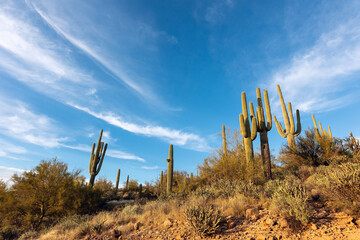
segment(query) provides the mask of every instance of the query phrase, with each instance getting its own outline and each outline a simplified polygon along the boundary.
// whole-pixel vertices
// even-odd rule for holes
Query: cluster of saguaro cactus
[[[312,119],[313,119],[315,133],[317,142],[318,142],[325,152],[326,154],[330,154],[332,148],[334,144],[333,142],[331,130],[330,126],[328,126],[328,132],[322,128],[320,121],[318,122],[319,124],[319,128],[318,128],[314,115],[312,115]],[[320,127],[320,132],[319,130]]]
[[[249,105],[250,111],[250,121],[249,119],[248,111],[247,106],[246,96],[245,92],[242,92],[241,98],[242,102],[242,110],[243,112],[239,115],[240,129],[240,133],[241,133],[243,137],[243,141],[246,155],[247,164],[249,165],[253,164],[254,160],[253,144],[251,143],[256,139],[257,133],[257,125],[253,107],[253,105],[250,101]],[[251,120],[251,128],[250,126],[250,122]]]
[[[115,194],[116,195],[118,190],[120,175],[120,169],[118,169],[116,181]]]
[[[94,142],[92,148],[90,161],[89,168],[90,179],[89,183],[91,187],[93,187],[96,175],[98,174],[101,168],[105,155],[107,149],[107,145],[106,143],[104,148],[104,142],[101,142],[102,134],[103,134],[103,130],[101,130],[96,149],[96,152],[95,149],[96,144]]]
[[[260,88],[257,88],[256,91],[258,105],[257,110],[257,132],[259,132],[260,138],[261,149],[261,153],[264,170],[264,174],[266,179],[268,180],[272,178],[271,167],[270,149],[269,147],[268,136],[267,132],[271,130],[272,126],[272,119],[270,105],[267,90],[264,90],[264,96],[266,115],[266,122],[265,119],[264,110],[263,108],[261,95]]]
[[[171,194],[172,193],[173,175],[173,146],[174,145],[170,144],[169,151],[169,158],[167,159],[166,160],[168,164],[167,169],[167,187],[166,191],[167,195]]]
[[[274,120],[277,127],[278,132],[283,138],[287,138],[288,144],[288,145],[291,149],[295,149],[296,147],[294,138],[300,134],[301,130],[300,113],[298,109],[296,110],[297,126],[295,131],[295,124],[293,116],[291,102],[288,102],[288,106],[289,112],[288,114],[285,103],[282,94],[281,90],[279,85],[277,85],[277,88],[280,99],[285,126],[285,131],[283,128],[281,124],[277,120],[276,116],[274,116]]]

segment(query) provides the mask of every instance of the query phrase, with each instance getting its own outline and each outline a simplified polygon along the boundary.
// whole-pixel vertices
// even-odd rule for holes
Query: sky
[[[222,145],[220,134],[223,123],[230,129],[239,131],[239,115],[241,111],[241,93],[246,92],[248,102],[256,102],[256,88],[268,89],[272,114],[283,120],[276,85],[280,84],[286,102],[290,101],[295,109],[300,110],[303,131],[313,126],[311,114],[326,127],[331,126],[333,136],[345,138],[351,130],[356,137],[360,137],[359,121],[360,115],[360,1],[245,1],[226,0],[118,1],[27,0],[23,1],[0,0],[0,178],[7,182],[13,174],[33,169],[42,160],[49,160],[55,157],[68,164],[70,170],[81,169],[84,177],[89,178],[88,168],[92,143],[97,141],[101,128],[104,132],[103,141],[109,145],[98,177],[115,181],[118,167],[121,171],[120,181],[124,183],[127,175],[141,183],[150,182],[166,169],[169,145],[174,144],[174,169],[196,173],[196,167]],[[287,141],[278,134],[274,123],[268,135],[270,147],[275,155]],[[259,146],[259,137],[254,142],[255,147]]]

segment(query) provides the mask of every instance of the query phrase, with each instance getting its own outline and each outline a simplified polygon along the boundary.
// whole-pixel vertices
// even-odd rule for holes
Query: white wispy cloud
[[[23,159],[13,155],[22,155],[27,153],[27,149],[21,146],[15,145],[9,142],[10,141],[5,141],[4,139],[0,139],[0,157],[3,157],[11,159],[18,160]]]
[[[88,108],[77,105],[72,103],[67,103],[71,106],[77,109],[85,112],[112,125],[116,126],[125,130],[133,133],[151,137],[157,137],[175,145],[179,145],[191,149],[205,152],[211,150],[206,140],[195,134],[183,132],[179,130],[176,130],[160,126],[145,125],[141,125],[125,121],[119,116],[114,113],[110,112],[104,113],[97,113],[93,111]]]
[[[350,100],[359,92],[359,85],[355,83],[358,81],[356,77],[360,70],[360,28],[358,24],[360,16],[357,17],[345,23],[340,24],[333,30],[323,34],[311,48],[297,53],[288,65],[284,66],[274,74],[271,80],[271,88],[273,93],[277,95],[275,85],[280,84],[282,90],[286,101],[291,101],[295,107],[305,112],[312,112],[329,111],[353,102]]]
[[[94,31],[94,25],[99,24],[90,20],[86,21],[87,15],[80,18],[74,19],[72,14],[67,14],[58,9],[55,12],[52,3],[39,1],[35,3],[32,1],[27,1],[28,5],[34,9],[45,22],[55,30],[58,34],[62,36],[75,46],[80,49],[104,68],[111,76],[125,84],[144,100],[147,103],[163,106],[167,105],[159,97],[149,83],[151,80],[137,73],[141,70],[141,67],[135,67],[134,61],[130,64],[126,63],[129,59],[133,59],[133,55],[125,53],[119,56],[115,55],[114,47],[117,45],[131,45],[135,43],[142,48],[146,48],[146,44],[153,47],[155,40],[161,37],[166,38],[169,43],[176,44],[178,40],[173,36],[168,36],[165,32],[154,30],[151,26],[146,23],[138,21],[134,21],[122,13],[119,17],[127,24],[118,25],[116,29],[111,29],[118,31],[124,28],[125,31],[103,38],[110,33],[99,30]],[[89,5],[83,4],[87,9],[87,13],[90,11],[93,16],[100,14],[97,9],[92,9]],[[115,44],[111,40],[115,35],[121,37]],[[89,24],[93,27],[91,32],[87,31]],[[107,42],[100,46],[96,41]],[[96,26],[101,29],[106,26]],[[122,36],[129,36],[130,40]],[[121,59],[128,59],[125,61]]]
[[[64,101],[70,99],[80,101],[79,92],[85,93],[83,95],[92,95],[96,93],[96,82],[91,75],[77,67],[73,60],[69,56],[70,49],[60,42],[51,37],[42,29],[36,26],[32,19],[15,7],[8,6],[6,1],[0,5],[0,66],[2,70],[6,72],[17,80],[26,84],[36,90],[55,99]],[[88,103],[92,98],[87,98]]]
[[[108,156],[119,159],[135,160],[137,161],[144,162],[146,161],[142,158],[138,156],[118,150],[114,150],[108,149],[106,153],[106,156]],[[91,153],[92,146],[90,146],[82,144],[75,146],[64,144],[62,144],[62,146],[68,148],[77,150],[85,152]]]
[[[57,128],[53,120],[44,115],[39,114],[32,112],[26,104],[20,101],[13,100],[1,97],[0,100],[0,128],[1,134],[5,135],[11,138],[19,140],[23,142],[28,142],[37,145],[45,147],[56,147],[61,145],[61,142],[65,141],[67,138],[63,137],[59,137],[56,132]],[[14,151],[18,151],[18,153],[25,153],[26,150],[20,147],[12,149],[14,154]]]
[[[14,174],[20,174],[24,172],[26,170],[16,168],[1,166],[0,167],[0,179],[1,179],[6,182],[8,182]]]
[[[157,166],[142,166],[141,168],[148,170],[154,170],[160,168]]]

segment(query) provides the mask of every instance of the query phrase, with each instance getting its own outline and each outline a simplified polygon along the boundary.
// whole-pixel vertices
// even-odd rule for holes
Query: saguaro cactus
[[[163,171],[161,171],[160,178],[160,188],[164,187],[163,186]]]
[[[281,124],[277,120],[276,116],[274,116],[274,120],[277,127],[278,132],[283,138],[287,138],[288,144],[290,148],[295,149],[296,147],[294,138],[300,134],[301,130],[300,113],[298,109],[296,110],[297,124],[297,128],[295,132],[295,124],[293,116],[291,102],[288,102],[289,114],[288,114],[281,90],[279,85],[277,85],[277,88],[280,99],[282,110],[285,126],[285,131],[283,128]]]
[[[117,193],[119,184],[120,174],[120,169],[118,169],[116,181],[115,196]]]
[[[251,115],[249,121],[249,116],[248,114],[246,96],[245,92],[242,92],[241,98],[242,102],[242,111],[244,112],[239,115],[240,129],[240,133],[242,134],[245,151],[246,154],[247,164],[253,164],[254,160],[253,144],[251,143],[256,139],[257,133],[257,127],[256,118],[254,112],[253,105],[250,101],[249,106]],[[251,122],[251,129],[250,126],[250,120]]]
[[[325,129],[324,131],[320,122],[319,120],[319,124],[320,132],[317,126],[316,121],[314,115],[312,115],[312,117],[314,125],[315,133],[318,140],[319,141],[321,140],[319,139],[326,137],[330,139],[332,139],[332,135],[331,130],[329,125],[328,127],[328,131],[329,131],[328,133]]]
[[[348,146],[352,152],[354,154],[358,154],[360,151],[360,146],[359,139],[356,139],[353,135],[351,131],[350,132],[350,138],[348,138]]]
[[[226,156],[227,154],[227,145],[226,136],[226,132],[225,125],[222,126],[222,130],[223,146],[223,155]]]
[[[129,190],[129,175],[127,175],[126,188],[126,190]]]
[[[271,130],[272,126],[272,119],[269,101],[268,94],[267,90],[264,90],[264,95],[266,114],[266,123],[265,120],[264,111],[262,103],[260,88],[257,88],[256,90],[258,106],[257,109],[257,132],[258,130],[260,136],[261,152],[262,159],[263,163],[265,178],[268,180],[272,178],[271,169],[271,164],[270,151],[267,132]]]
[[[142,184],[140,184],[139,189],[139,198],[143,197],[142,196]]]
[[[173,174],[173,146],[174,145],[170,144],[169,151],[169,158],[165,160],[168,162],[167,173],[167,195],[171,194],[172,192]]]
[[[102,134],[103,134],[103,130],[101,130],[96,150],[95,152],[95,143],[93,143],[93,147],[92,148],[90,161],[89,168],[90,179],[89,183],[91,187],[93,187],[95,178],[96,176],[99,172],[101,168],[103,161],[107,149],[107,145],[106,143],[104,148],[104,142],[101,142]]]

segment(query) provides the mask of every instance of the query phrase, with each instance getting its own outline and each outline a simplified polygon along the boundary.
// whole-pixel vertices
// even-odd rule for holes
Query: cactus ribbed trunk
[[[127,177],[126,186],[126,190],[129,190],[129,174]]]
[[[168,162],[167,175],[167,195],[170,195],[172,193],[173,175],[173,145],[171,144],[169,148],[169,158],[165,160]]]
[[[120,175],[120,169],[118,169],[116,181],[115,196],[117,194],[118,190]]]
[[[160,182],[159,185],[160,183],[160,188],[164,187],[163,186],[163,171],[161,171],[160,178]]]
[[[139,189],[139,198],[143,197],[142,196],[142,184],[140,184]]]
[[[271,159],[269,146],[267,133],[266,132],[264,133],[260,133],[261,152],[264,169],[264,170],[265,177],[267,180],[272,179],[271,166]]]

